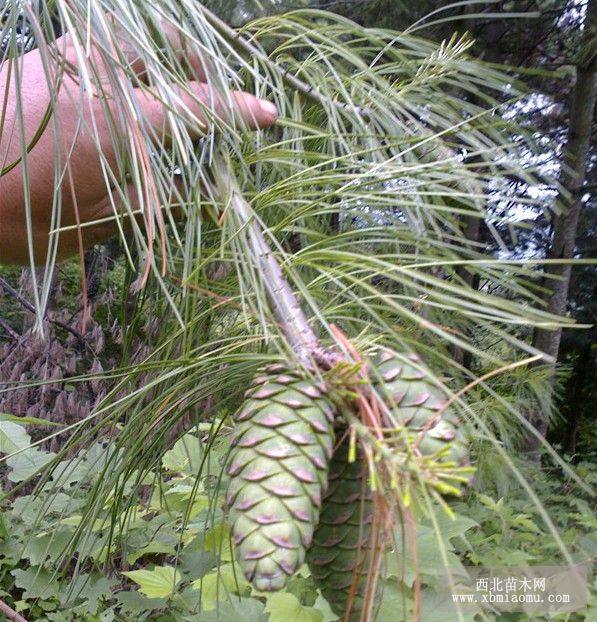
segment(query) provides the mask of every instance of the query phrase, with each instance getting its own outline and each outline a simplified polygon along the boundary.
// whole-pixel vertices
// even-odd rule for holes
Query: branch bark
[[[259,266],[261,278],[273,315],[301,363],[309,363],[322,349],[316,336],[293,290],[285,277],[276,257],[273,253],[253,212],[242,193],[231,170],[231,166],[225,156],[218,156],[215,165],[216,182],[218,194],[221,198],[227,197],[231,208],[239,219],[245,229],[250,251]]]

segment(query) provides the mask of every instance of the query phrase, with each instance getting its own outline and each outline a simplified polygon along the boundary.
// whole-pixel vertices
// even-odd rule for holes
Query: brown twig
[[[27,310],[32,313],[36,313],[35,307],[13,288],[4,278],[0,277],[0,287],[9,294]],[[74,336],[79,341],[83,348],[88,347],[84,337],[77,331],[67,324],[58,320],[50,318],[45,318],[50,322],[62,328]]]
[[[6,321],[1,318],[0,319],[0,325],[5,331],[12,339],[16,340],[20,339],[18,334]]]
[[[0,599],[0,612],[4,614],[8,619],[14,622],[28,622],[25,618],[15,611],[8,605],[4,601]]]

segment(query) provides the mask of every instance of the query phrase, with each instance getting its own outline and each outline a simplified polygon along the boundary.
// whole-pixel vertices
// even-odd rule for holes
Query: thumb
[[[142,229],[146,226],[146,217],[155,218],[155,214],[147,214],[143,208],[137,185],[132,182],[128,182],[123,189],[114,189],[111,193],[104,196],[83,215],[80,230],[76,228],[69,229],[61,233],[59,249],[60,258],[65,258],[79,251],[79,234],[85,249],[94,245],[102,243],[121,232],[130,233],[133,226],[132,217]],[[173,218],[178,221],[184,218],[184,210],[178,205],[171,206],[167,201],[155,209],[163,210],[169,209]],[[175,175],[172,180],[172,188],[183,190],[183,179]],[[167,218],[165,210],[161,217],[164,223]]]

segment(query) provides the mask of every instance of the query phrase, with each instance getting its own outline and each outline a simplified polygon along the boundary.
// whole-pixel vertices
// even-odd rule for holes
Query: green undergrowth
[[[85,511],[97,481],[119,456],[113,441],[98,442],[73,459],[58,463],[44,480],[39,474],[35,490],[26,480],[51,461],[54,455],[33,447],[24,422],[5,415],[0,420],[0,452],[10,455],[2,466],[5,492],[0,523],[0,597],[28,620],[64,622],[154,621],[158,622],[199,621],[329,622],[336,619],[304,567],[283,592],[268,594],[255,592],[237,572],[222,508],[224,483],[221,475],[229,444],[226,424],[215,435],[211,424],[197,427],[176,442],[149,476],[135,473],[113,494],[127,496],[126,513],[114,517],[110,501],[92,515]],[[452,520],[438,510],[435,528],[429,520],[418,521],[415,560],[409,542],[401,543],[401,533],[396,534],[396,552],[388,557],[379,622],[397,622],[413,620],[413,585],[418,575],[421,583],[420,602],[423,622],[446,620],[437,604],[444,573],[439,550],[443,550],[450,568],[457,578],[467,565],[563,564],[561,549],[544,524],[534,502],[512,481],[498,482],[480,481],[467,497],[451,504],[456,516]],[[556,469],[535,470],[525,472],[575,562],[590,560],[597,552],[597,521],[587,493]],[[587,612],[532,619],[575,622],[596,619],[597,601],[593,585]],[[597,483],[597,463],[591,458],[571,466],[578,476],[589,485]],[[497,617],[466,614],[464,620],[499,620],[516,622],[531,619],[523,614],[510,614]],[[76,549],[70,543],[83,525],[89,537],[77,539]]]

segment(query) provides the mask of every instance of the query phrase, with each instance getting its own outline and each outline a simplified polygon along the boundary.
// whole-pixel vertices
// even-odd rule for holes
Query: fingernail
[[[269,116],[276,117],[278,113],[277,108],[273,103],[266,101],[262,100],[261,102],[260,100],[260,106],[263,112]]]

